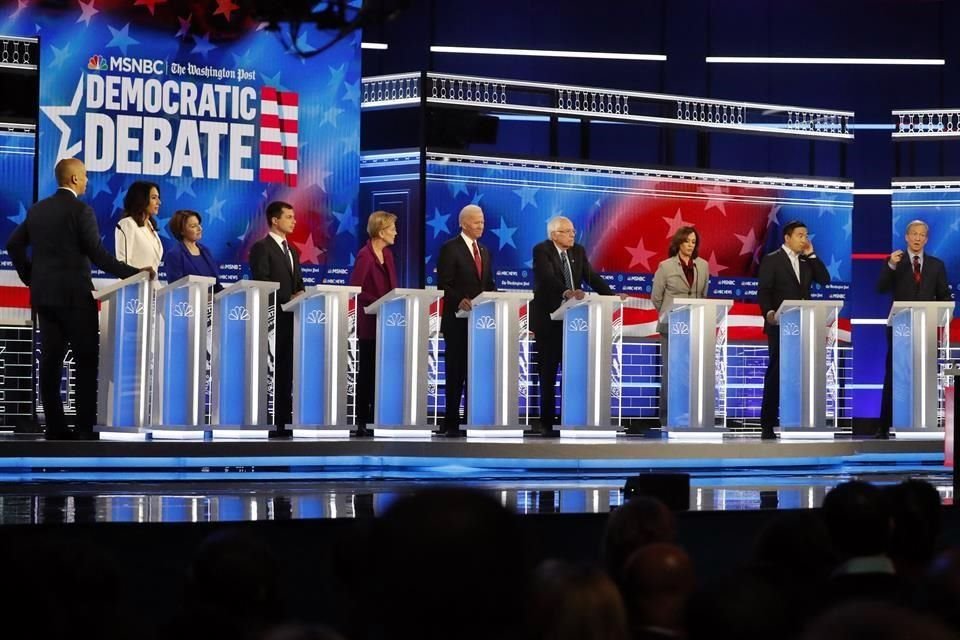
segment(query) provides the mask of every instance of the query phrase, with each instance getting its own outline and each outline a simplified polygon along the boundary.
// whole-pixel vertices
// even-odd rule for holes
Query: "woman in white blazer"
[[[660,423],[665,426],[667,422],[667,393],[668,331],[667,314],[674,298],[705,298],[709,276],[709,264],[699,256],[700,236],[692,226],[684,226],[679,229],[672,238],[668,252],[669,258],[660,263],[654,276],[651,300],[658,313],[658,331],[661,337]]]
[[[124,217],[117,223],[115,233],[115,248],[117,259],[131,266],[141,268],[149,266],[157,270],[163,255],[163,247],[157,229],[155,220],[161,203],[158,185],[151,182],[137,181],[130,185],[124,198]]]

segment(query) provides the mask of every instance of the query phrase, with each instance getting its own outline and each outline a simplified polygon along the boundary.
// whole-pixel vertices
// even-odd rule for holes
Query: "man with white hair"
[[[447,437],[460,437],[460,406],[464,394],[467,366],[467,322],[465,318],[456,318],[457,310],[469,311],[472,307],[472,299],[484,291],[495,291],[489,250],[478,242],[484,231],[484,213],[478,205],[468,205],[460,211],[459,220],[461,233],[447,242],[441,247],[438,259],[437,271],[439,287],[444,293],[441,329],[445,344],[445,415],[441,433]]]
[[[893,293],[893,301],[952,301],[944,262],[925,252],[929,230],[928,224],[921,220],[914,220],[907,224],[905,236],[907,251],[900,249],[893,251],[882,268],[877,285],[878,293]],[[888,327],[887,334],[888,349],[885,367],[885,375],[881,400],[880,422],[876,434],[877,438],[888,439],[892,418],[892,354],[891,349],[892,333]]]
[[[575,229],[571,220],[563,216],[554,216],[547,223],[548,239],[536,245],[533,250],[534,296],[528,315],[530,327],[535,332],[540,394],[540,413],[541,435],[548,437],[558,435],[554,428],[556,422],[555,393],[555,383],[562,356],[562,322],[551,320],[550,315],[566,300],[572,298],[582,299],[586,293],[580,288],[584,283],[589,285],[594,291],[603,295],[610,295],[614,292],[601,277],[592,269],[583,246],[575,243]]]

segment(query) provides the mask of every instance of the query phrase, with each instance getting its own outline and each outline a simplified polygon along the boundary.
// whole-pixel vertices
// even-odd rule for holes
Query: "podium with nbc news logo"
[[[241,280],[226,287],[214,297],[211,400],[211,427],[214,437],[265,437],[272,428],[268,419],[268,320],[272,314],[270,297],[280,286],[274,282]]]

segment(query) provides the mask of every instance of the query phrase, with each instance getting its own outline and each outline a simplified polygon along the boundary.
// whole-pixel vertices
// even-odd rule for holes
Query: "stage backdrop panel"
[[[203,243],[212,250],[226,283],[245,276],[249,246],[266,233],[265,203],[279,199],[293,203],[299,220],[291,241],[299,248],[307,282],[320,282],[328,271],[348,269],[351,249],[333,241],[340,226],[356,226],[359,154],[360,33],[354,33],[312,58],[294,56],[288,40],[266,29],[233,3],[169,3],[117,1],[98,3],[62,3],[67,9],[44,8],[24,3],[6,3],[0,14],[0,33],[41,36],[40,97],[39,192],[42,196],[54,191],[53,166],[62,157],[79,157],[86,163],[90,180],[86,200],[94,207],[106,247],[113,248],[113,227],[122,215],[122,199],[131,182],[142,179],[158,183],[162,202],[159,223],[165,247],[174,244],[166,224],[177,209],[192,209],[201,213],[204,227]],[[301,52],[312,52],[329,42],[332,34],[304,26],[295,42]],[[2,226],[3,243],[11,228]]]

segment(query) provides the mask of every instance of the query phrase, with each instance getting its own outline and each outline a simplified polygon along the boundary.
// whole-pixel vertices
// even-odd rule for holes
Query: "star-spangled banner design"
[[[814,286],[813,297],[844,299],[851,280],[851,242],[852,192],[842,189],[792,190],[739,183],[735,185],[682,179],[670,180],[626,176],[612,172],[591,172],[523,167],[517,163],[443,162],[431,160],[427,165],[426,218],[424,230],[425,280],[428,285],[436,283],[436,258],[440,245],[458,233],[457,216],[463,205],[479,202],[485,212],[486,226],[482,241],[491,251],[498,287],[505,289],[529,289],[533,286],[532,247],[547,238],[546,223],[554,215],[564,215],[574,221],[578,242],[587,248],[592,265],[617,291],[648,296],[652,288],[652,275],[667,254],[671,236],[682,226],[693,225],[701,235],[700,256],[708,262],[711,275],[710,295],[749,301],[755,299],[757,268],[764,255],[782,245],[781,227],[796,218],[807,224],[815,249],[830,271],[833,281],[828,287]]]
[[[297,133],[297,187],[259,181],[260,144],[258,118],[248,121],[218,112],[207,121],[253,125],[253,134],[244,140],[253,152],[239,164],[255,176],[250,180],[230,179],[231,148],[226,135],[221,138],[219,176],[193,175],[189,165],[179,174],[146,175],[120,172],[115,164],[105,171],[89,171],[90,184],[85,199],[93,208],[107,249],[113,250],[113,227],[122,214],[122,199],[132,181],[142,179],[159,183],[162,203],[158,218],[165,249],[174,245],[165,225],[179,208],[199,211],[203,219],[203,242],[220,264],[224,283],[248,276],[247,258],[250,246],[268,231],[263,210],[272,199],[291,202],[297,214],[297,225],[290,241],[299,248],[305,279],[311,283],[348,273],[357,243],[336,241],[340,223],[356,226],[359,177],[359,129],[360,37],[347,37],[319,55],[304,60],[292,55],[282,37],[264,30],[237,1],[223,0],[185,5],[164,0],[71,0],[54,8],[36,3],[4,3],[0,10],[0,33],[32,37],[42,31],[40,80],[39,173],[34,175],[31,155],[0,155],[4,183],[0,188],[0,248],[22,217],[20,207],[32,205],[34,180],[39,183],[39,198],[54,191],[53,168],[59,157],[75,156],[83,159],[88,112],[116,118],[119,112],[88,107],[87,74],[203,84],[275,89],[297,94],[300,104]],[[162,62],[162,72],[153,74],[109,68],[111,57]],[[123,115],[160,117],[170,123],[174,142],[183,120],[204,121],[199,115],[152,113],[131,109]],[[245,70],[244,77],[221,77],[171,71],[173,63],[225,70]],[[300,44],[319,49],[332,35],[304,25]],[[142,146],[128,153],[128,162],[142,162]],[[93,58],[108,66],[91,69]]]

